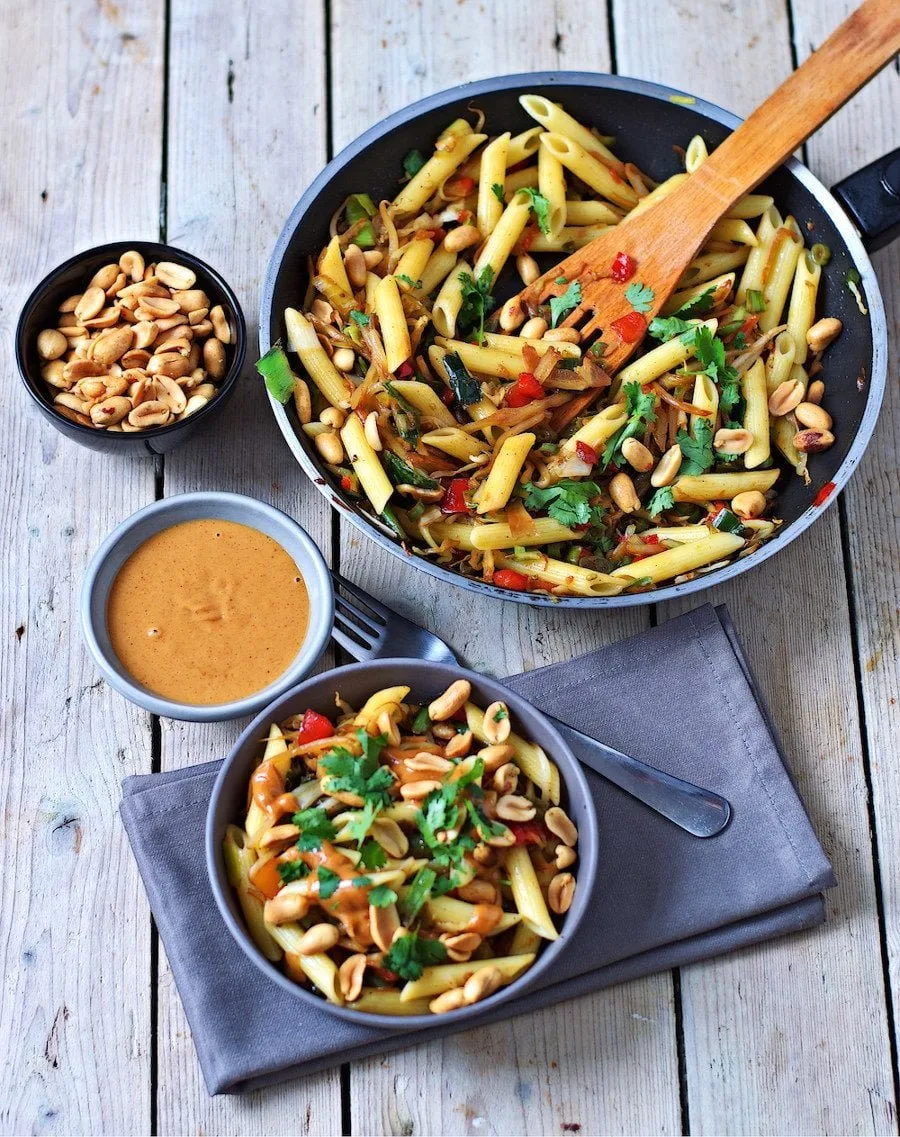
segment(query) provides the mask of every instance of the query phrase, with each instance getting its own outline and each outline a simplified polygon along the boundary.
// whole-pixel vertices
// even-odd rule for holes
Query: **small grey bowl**
[[[542,713],[498,682],[455,665],[414,659],[384,659],[342,667],[309,679],[281,695],[249,724],[223,763],[212,791],[206,823],[206,858],[212,890],[226,926],[252,962],[289,995],[336,1016],[366,1026],[400,1031],[471,1019],[523,994],[554,970],[573,937],[574,932],[589,908],[598,862],[598,834],[596,814],[583,771],[561,736]],[[440,1015],[391,1016],[368,1013],[333,1004],[293,982],[260,953],[246,929],[239,904],[228,880],[221,846],[227,825],[237,822],[246,809],[248,779],[260,760],[269,724],[310,709],[333,716],[335,692],[357,707],[378,689],[404,683],[412,688],[411,699],[428,703],[459,677],[470,680],[473,701],[484,707],[499,699],[508,705],[516,732],[542,746],[561,771],[561,803],[578,827],[578,860],[574,870],[577,882],[574,901],[564,918],[559,939],[544,945],[529,971],[482,1002]]]
[[[110,534],[95,553],[84,578],[79,602],[83,636],[100,672],[117,692],[155,714],[183,721],[209,722],[233,719],[252,714],[309,675],[327,645],[332,631],[334,608],[333,584],[321,552],[303,528],[282,511],[247,496],[222,492],[198,492],[164,498],[134,513]],[[181,704],[154,693],[136,681],[124,668],[112,648],[107,627],[107,605],[110,589],[123,564],[134,551],[156,533],[179,523],[199,519],[213,519],[237,522],[259,530],[280,544],[294,561],[306,583],[310,601],[309,624],[305,640],[293,662],[277,680],[257,692],[238,701],[214,705]]]

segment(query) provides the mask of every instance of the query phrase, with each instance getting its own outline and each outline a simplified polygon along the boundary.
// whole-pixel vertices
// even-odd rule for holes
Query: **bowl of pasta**
[[[445,1017],[470,1017],[524,991],[553,970],[588,908],[597,866],[597,821],[584,773],[563,740],[541,713],[495,681],[454,666],[407,658],[346,666],[308,680],[274,702],[249,725],[226,760],[215,784],[208,814],[206,852],[212,888],[225,923],[249,958],[289,994],[359,1023],[414,1027]]]
[[[805,167],[791,160],[735,206],[716,226],[657,318],[643,318],[651,305],[637,264],[624,247],[608,267],[631,310],[593,339],[561,324],[579,305],[582,282],[559,277],[548,302],[522,308],[513,295],[572,251],[673,191],[740,120],[710,103],[643,81],[583,73],[549,73],[490,79],[431,96],[375,126],[339,155],[314,182],[291,214],[272,256],[260,308],[261,363],[276,419],[295,457],[329,500],[378,543],[444,581],[526,604],[607,607],[658,602],[728,579],[771,556],[813,523],[855,470],[874,427],[886,380],[885,322],[877,283],[859,236],[841,207]],[[614,375],[603,369],[612,338],[641,341],[640,353]]]

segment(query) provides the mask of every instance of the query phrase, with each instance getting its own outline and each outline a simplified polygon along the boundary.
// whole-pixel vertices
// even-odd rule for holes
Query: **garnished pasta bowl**
[[[411,659],[390,659],[345,666],[306,681],[276,700],[248,726],[223,764],[211,796],[206,829],[206,858],[213,893],[228,930],[252,962],[290,996],[354,1022],[403,1029],[474,1017],[551,978],[590,906],[598,859],[597,819],[585,774],[547,717],[496,681],[452,665]]]
[[[299,201],[274,250],[260,306],[260,349],[267,355],[277,342],[296,352],[289,363],[304,380],[291,401],[288,361],[283,357],[283,403],[272,397],[276,419],[297,460],[335,507],[386,548],[438,578],[479,592],[540,606],[614,607],[664,601],[731,578],[766,559],[811,525],[856,468],[873,430],[884,390],[886,355],[884,316],[877,283],[857,231],[824,186],[794,160],[779,168],[752,196],[763,212],[729,216],[681,284],[677,307],[664,307],[649,334],[657,337],[663,375],[651,350],[610,379],[602,374],[604,344],[566,337],[566,317],[578,309],[578,281],[560,279],[550,304],[525,316],[543,332],[522,332],[520,319],[503,302],[522,286],[510,267],[526,236],[543,272],[589,237],[591,228],[616,223],[638,198],[670,188],[740,121],[716,106],[650,83],[613,76],[563,72],[501,77],[442,92],[391,116],[341,152]],[[564,170],[568,244],[547,233],[554,225],[553,179],[516,152],[500,181],[471,197],[469,219],[456,215],[447,229],[421,229],[432,259],[417,258],[416,225],[436,224],[435,198],[415,192],[433,154],[448,176],[443,159],[454,148],[482,164],[496,161],[491,140],[509,131],[509,151],[523,147],[536,120],[548,170]],[[626,340],[647,330],[641,312],[649,306],[639,269],[625,248],[609,267],[630,309],[610,333]],[[392,376],[376,414],[358,395],[381,366]],[[430,337],[399,366],[424,298]],[[374,247],[350,261],[348,246],[374,226]],[[392,202],[405,228],[398,245],[392,213],[372,212],[376,201]],[[500,326],[479,324],[490,288]],[[433,261],[458,255],[465,279]],[[402,415],[422,420],[410,443]]]

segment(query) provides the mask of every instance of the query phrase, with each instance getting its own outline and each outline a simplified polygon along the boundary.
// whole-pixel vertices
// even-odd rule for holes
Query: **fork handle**
[[[703,838],[712,837],[724,830],[731,817],[731,807],[727,800],[719,795],[668,774],[605,745],[560,721],[548,716],[571,747],[580,761],[667,819],[692,835]]]
[[[804,63],[715,150],[689,180],[694,226],[712,226],[739,198],[752,189],[793,153],[804,141],[900,51],[900,4],[895,0],[865,0]]]

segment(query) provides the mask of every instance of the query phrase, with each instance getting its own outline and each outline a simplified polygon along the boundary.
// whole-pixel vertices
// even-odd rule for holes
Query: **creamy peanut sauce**
[[[215,705],[250,696],[278,678],[292,662],[305,639],[309,618],[309,595],[296,563],[276,541],[252,527],[229,521],[205,519],[179,523],[152,536],[126,560],[111,587],[107,608],[107,626],[114,651],[133,678],[157,694],[190,705]]]

